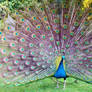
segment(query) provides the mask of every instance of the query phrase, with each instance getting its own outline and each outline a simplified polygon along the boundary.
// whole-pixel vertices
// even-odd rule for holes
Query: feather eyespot
[[[6,50],[5,49],[1,49],[1,54],[6,54]]]
[[[22,47],[20,48],[19,49],[20,52],[24,52],[24,48]]]
[[[20,42],[25,42],[25,39],[22,37],[20,40]]]
[[[6,57],[3,59],[4,63],[7,63],[8,62],[8,58]]]
[[[23,59],[26,59],[26,56],[25,55],[21,55],[22,60]]]
[[[38,24],[36,28],[39,29],[42,27],[39,25]]]
[[[14,57],[16,54],[15,52],[10,52],[10,56]]]
[[[3,36],[1,39],[2,41],[6,41],[6,37]]]
[[[34,47],[34,44],[33,43],[29,43],[29,47]]]
[[[17,32],[12,33],[15,35],[13,36],[19,36],[19,33]]]
[[[16,59],[14,62],[15,65],[18,65],[19,63],[18,59],[17,61]]]
[[[34,34],[32,34],[32,38],[36,38],[36,35]]]

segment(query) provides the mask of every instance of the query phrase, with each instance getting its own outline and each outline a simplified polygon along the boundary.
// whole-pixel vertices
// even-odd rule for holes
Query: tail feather
[[[61,2],[57,0],[57,2],[47,3],[48,4],[43,3],[39,6],[38,6],[27,8],[24,11],[20,10],[16,14],[16,15],[15,19],[14,19],[8,15],[8,19],[5,22],[5,28],[3,32],[0,32],[0,82],[1,80],[2,85],[7,84],[17,85],[26,83],[35,80],[40,79],[53,74],[56,72],[56,68],[55,61],[57,57],[61,55],[65,55],[66,59],[66,71],[67,75],[79,78],[80,79],[87,81],[92,81],[92,77],[91,79],[92,73],[92,44],[92,29],[91,25],[92,25],[89,13],[90,13],[90,8],[81,8],[83,7],[81,0],[70,0],[66,2],[66,1]]]

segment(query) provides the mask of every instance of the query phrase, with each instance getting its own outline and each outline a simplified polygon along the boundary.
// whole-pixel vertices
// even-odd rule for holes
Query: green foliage
[[[31,6],[35,3],[37,3],[38,0],[1,0],[0,4],[3,6],[7,6],[5,7],[9,8],[10,11],[13,12],[17,9],[18,9]]]
[[[4,23],[3,20],[0,20],[0,29],[1,31],[4,27]]]
[[[6,1],[4,0],[0,0],[0,3]]]

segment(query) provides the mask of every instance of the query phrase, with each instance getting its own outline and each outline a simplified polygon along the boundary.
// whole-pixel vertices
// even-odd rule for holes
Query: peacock
[[[37,5],[30,7],[25,7],[25,9],[21,9],[17,10],[15,14],[13,16],[8,14],[7,19],[4,19],[4,26],[5,24],[3,31],[0,31],[0,86],[10,85],[14,86],[18,86],[24,84],[41,79],[45,78],[46,77],[53,77],[57,79],[60,78],[64,78],[64,87],[65,89],[66,79],[69,77],[73,77],[80,80],[84,81],[88,83],[92,83],[92,10],[91,5],[90,3],[87,7],[83,4],[83,0],[39,0],[39,5]]]

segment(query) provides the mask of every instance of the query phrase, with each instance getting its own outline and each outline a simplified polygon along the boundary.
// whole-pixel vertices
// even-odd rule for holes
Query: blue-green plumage
[[[64,69],[63,61],[65,57],[63,56],[58,68],[55,74],[54,73],[54,77],[59,78],[66,78],[66,73]]]

